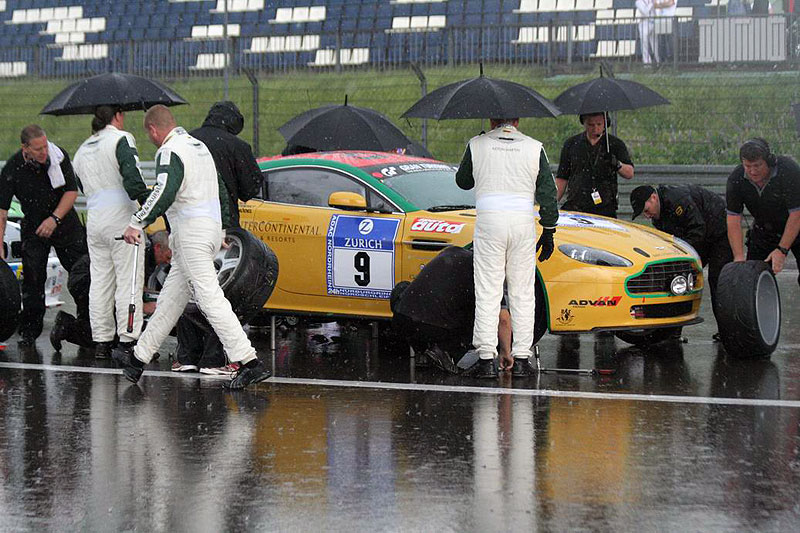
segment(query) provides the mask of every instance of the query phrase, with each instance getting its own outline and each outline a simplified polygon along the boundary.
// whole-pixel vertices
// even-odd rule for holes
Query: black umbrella
[[[40,113],[58,116],[67,115],[93,114],[97,106],[106,105],[118,106],[122,111],[143,110],[157,104],[172,106],[187,103],[183,98],[166,86],[156,81],[134,75],[117,73],[106,73],[82,80],[69,86],[52,99]]]
[[[593,80],[576,85],[562,92],[554,101],[563,114],[586,114],[624,110],[629,110],[670,103],[667,99],[640,83],[601,76]]]
[[[794,114],[796,126],[796,128],[798,136],[800,136],[800,103],[796,103],[792,105],[792,107]]]
[[[560,113],[559,109],[549,100],[531,88],[511,81],[484,77],[482,65],[479,77],[453,83],[437,89],[420,99],[402,115],[403,117],[445,119],[504,118],[533,117],[557,117]]]
[[[406,150],[415,143],[410,139],[384,115],[372,109],[348,105],[346,95],[344,105],[327,105],[306,111],[288,121],[278,129],[289,145],[307,147],[322,151],[331,150],[368,150],[385,151]]]

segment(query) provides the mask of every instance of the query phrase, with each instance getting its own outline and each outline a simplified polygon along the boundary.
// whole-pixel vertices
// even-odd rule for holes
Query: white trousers
[[[656,34],[654,21],[651,19],[645,19],[638,22],[641,44],[642,59],[644,64],[656,63],[660,62],[658,47],[658,35]]]
[[[473,344],[482,359],[489,359],[497,357],[499,311],[503,294],[503,282],[507,283],[513,338],[511,355],[518,358],[530,358],[534,334],[535,306],[535,252],[536,234],[535,219],[532,213],[493,212],[478,213],[474,234],[474,273],[476,308],[473,335]]]
[[[222,231],[218,221],[203,217],[171,221],[170,247],[173,253],[171,262],[172,266],[157,300],[156,310],[134,349],[134,354],[141,362],[148,363],[177,322],[188,302],[193,299],[218,336],[229,361],[246,363],[255,358],[256,353],[224,294],[219,284],[213,262],[215,256],[222,244]]]
[[[144,245],[140,245],[138,261],[136,265],[135,298],[135,311],[132,332],[127,332],[128,310],[131,300],[131,283],[134,265],[134,247],[121,240],[115,242],[114,237],[121,236],[128,224],[130,213],[122,217],[110,215],[108,211],[94,213],[90,211],[87,226],[87,241],[90,258],[90,269],[89,314],[93,341],[98,342],[111,342],[116,332],[121,342],[130,342],[139,338],[143,324],[142,305],[142,292],[144,280]]]

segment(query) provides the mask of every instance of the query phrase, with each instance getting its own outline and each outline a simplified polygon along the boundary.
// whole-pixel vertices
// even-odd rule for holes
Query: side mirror
[[[357,193],[341,191],[331,193],[328,199],[328,205],[331,207],[344,210],[366,210],[367,207],[366,200],[363,196]]]

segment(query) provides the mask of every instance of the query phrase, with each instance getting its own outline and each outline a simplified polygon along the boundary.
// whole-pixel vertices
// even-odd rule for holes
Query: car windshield
[[[383,183],[404,197],[411,203],[423,210],[436,211],[443,211],[472,208],[475,204],[475,197],[474,190],[466,191],[458,187],[455,181],[455,171],[429,171],[400,175],[382,179]]]

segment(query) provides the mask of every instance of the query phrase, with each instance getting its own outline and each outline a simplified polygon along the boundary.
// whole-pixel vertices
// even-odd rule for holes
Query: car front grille
[[[692,273],[697,280],[697,274],[693,261],[670,261],[648,265],[644,271],[637,276],[630,278],[627,282],[627,291],[632,294],[670,292],[670,284],[677,275],[687,276]]]
[[[682,302],[655,304],[633,306],[631,309],[631,315],[635,318],[642,319],[670,318],[690,314],[692,311],[693,304],[691,300]]]

